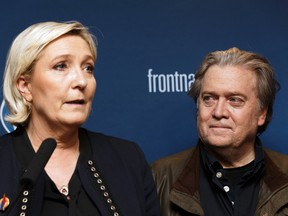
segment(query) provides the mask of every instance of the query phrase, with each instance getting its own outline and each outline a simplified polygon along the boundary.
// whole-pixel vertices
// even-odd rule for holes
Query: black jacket
[[[81,137],[87,137],[90,142],[91,154],[87,156],[88,160],[78,164],[79,175],[83,186],[103,216],[113,215],[113,211],[109,210],[114,204],[120,215],[131,216],[156,216],[160,215],[160,211],[154,183],[150,168],[141,149],[135,143],[98,133],[91,132],[84,129],[79,129],[80,146],[81,144]],[[43,200],[44,186],[44,173],[41,174],[33,190],[29,191],[29,195],[22,196],[23,190],[19,191],[19,181],[27,165],[20,164],[15,152],[14,145],[22,143],[26,133],[23,128],[17,129],[18,130],[0,137],[0,198],[6,195],[10,200],[10,204],[6,211],[0,211],[0,215],[7,215],[4,213],[11,207],[9,215],[19,215],[19,211],[25,213],[30,216],[39,216]],[[105,191],[100,191],[101,181],[103,179],[105,186],[105,190],[108,190],[110,195],[106,197],[103,195]],[[110,204],[108,199],[112,199],[112,204]],[[26,209],[20,210],[23,205]],[[29,199],[23,201],[25,196]],[[97,176],[99,170],[100,177]],[[19,198],[16,198],[19,193]]]

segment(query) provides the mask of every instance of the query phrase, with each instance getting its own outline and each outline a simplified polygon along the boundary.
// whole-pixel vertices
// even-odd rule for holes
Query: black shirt
[[[69,185],[69,198],[59,192],[55,184],[49,177],[45,171],[45,189],[44,193],[42,211],[41,216],[99,216],[100,214],[97,208],[84,189],[77,170],[81,161],[85,161],[89,157],[91,150],[90,144],[87,137],[81,137],[80,144],[80,155],[77,163],[76,168],[70,180]],[[27,167],[29,163],[33,157],[35,153],[28,136],[26,132],[24,132],[24,138],[22,144],[15,144],[14,146],[17,157],[20,161],[23,167]]]
[[[255,144],[255,160],[248,164],[242,167],[229,169],[224,169],[218,161],[211,155],[207,153],[202,145],[200,145],[201,158],[200,179],[200,199],[206,216],[245,216],[254,215],[258,199],[260,185],[260,181],[264,168],[264,155],[260,140],[256,140],[258,144]]]
[[[100,215],[98,210],[82,186],[77,170],[76,169],[69,183],[69,192],[68,196],[61,194],[54,183],[46,173],[44,198],[42,212],[41,216],[82,216],[96,216]]]

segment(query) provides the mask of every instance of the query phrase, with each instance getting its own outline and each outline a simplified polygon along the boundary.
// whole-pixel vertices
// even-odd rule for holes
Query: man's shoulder
[[[159,166],[170,166],[172,164],[177,164],[182,163],[188,160],[195,148],[193,147],[188,149],[187,149],[183,151],[175,153],[159,159],[153,162],[152,165]]]
[[[175,175],[179,174],[183,169],[191,157],[195,149],[194,147],[182,151],[165,157],[164,157],[157,160],[152,163],[151,166],[152,170],[154,175],[160,175],[160,176],[166,173],[166,174],[171,172],[172,173]]]
[[[265,148],[264,150],[268,157],[278,166],[281,171],[287,174],[288,174],[288,155],[286,154],[281,153],[270,149]]]

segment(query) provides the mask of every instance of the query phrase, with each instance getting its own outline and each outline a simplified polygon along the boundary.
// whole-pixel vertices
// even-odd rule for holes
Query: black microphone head
[[[57,144],[55,139],[51,138],[48,138],[43,141],[38,150],[29,164],[29,165],[22,177],[20,181],[21,185],[25,184],[28,186],[33,187],[35,184],[39,176],[44,169],[44,168],[52,154],[55,149]]]
[[[48,138],[44,140],[41,144],[36,154],[42,154],[48,157],[48,159],[49,159],[55,149],[57,144],[55,139],[52,138]]]

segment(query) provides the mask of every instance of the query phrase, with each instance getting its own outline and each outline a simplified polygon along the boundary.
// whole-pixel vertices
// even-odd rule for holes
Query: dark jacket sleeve
[[[91,144],[93,142],[93,152],[94,158],[106,181],[114,198],[116,203],[119,207],[121,215],[130,216],[128,215],[135,216],[160,216],[160,207],[155,185],[150,167],[146,160],[144,153],[136,143],[122,139],[97,133],[90,133]]]
[[[5,195],[10,201],[10,203],[8,208],[10,211],[13,205],[13,210],[11,213],[12,216],[13,214],[14,209],[16,209],[14,204],[17,197],[18,190],[19,186],[19,167],[17,163],[16,157],[14,153],[11,136],[7,134],[1,137],[0,138],[0,167],[1,171],[0,178],[0,199]],[[0,211],[0,216],[5,214],[6,211]]]

